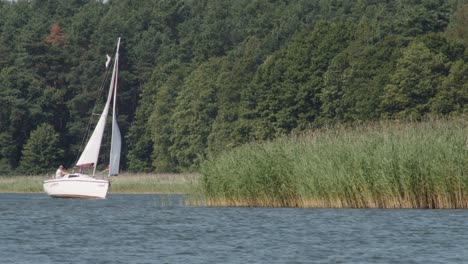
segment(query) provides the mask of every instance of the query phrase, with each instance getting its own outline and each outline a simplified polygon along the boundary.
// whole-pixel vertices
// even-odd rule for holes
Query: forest
[[[112,54],[117,37],[122,37],[119,83],[118,112],[124,143],[121,170],[137,172],[174,172],[197,171],[201,161],[253,141],[268,141],[283,136],[340,124],[349,124],[391,119],[406,120],[421,120],[428,116],[457,116],[468,112],[468,0],[306,0],[117,0],[102,1],[82,0],[2,0],[0,4],[0,175],[41,174],[54,169],[60,164],[72,167],[77,158],[105,69],[106,54]],[[101,151],[102,165],[107,160],[106,151]]]

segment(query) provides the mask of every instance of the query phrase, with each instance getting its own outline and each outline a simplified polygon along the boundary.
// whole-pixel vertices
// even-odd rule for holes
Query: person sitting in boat
[[[63,165],[60,165],[56,172],[56,178],[61,178],[66,175],[69,174],[64,168]]]

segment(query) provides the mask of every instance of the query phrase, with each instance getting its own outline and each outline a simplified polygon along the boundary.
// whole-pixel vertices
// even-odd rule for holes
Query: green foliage
[[[453,23],[449,25],[449,27],[447,31],[448,36],[453,39],[459,41],[464,44],[465,47],[468,46],[468,3],[466,3],[460,2],[453,16]]]
[[[458,60],[451,65],[450,72],[443,82],[440,90],[438,90],[437,95],[433,98],[431,106],[433,113],[441,114],[458,113],[466,113],[468,110],[468,65],[461,60]]]
[[[63,151],[59,147],[59,136],[52,126],[44,123],[40,125],[34,130],[32,131],[30,136],[22,151],[22,156],[19,169],[20,172],[28,175],[44,173],[52,168],[57,166],[58,162],[63,156]]]
[[[315,30],[308,34],[299,34],[290,45],[268,56],[258,68],[245,99],[248,103],[246,107],[247,111],[244,115],[252,124],[252,129],[255,139],[270,139],[294,129],[305,129],[319,117],[321,105],[320,98],[323,86],[323,75],[328,68],[334,56],[346,46],[349,40],[350,25],[347,21],[332,23],[321,21],[316,25]],[[255,93],[255,97],[250,96]]]
[[[208,137],[211,129],[211,125],[217,114],[218,106],[218,99],[217,97],[219,69],[222,69],[223,62],[218,59],[214,59],[202,64],[187,77],[182,88],[176,100],[176,107],[172,118],[174,133],[171,137],[172,144],[169,150],[177,165],[186,168],[192,165],[197,165],[200,160],[204,158],[208,145]]]
[[[77,156],[90,116],[101,109],[103,101],[98,101],[106,54],[112,54],[116,37],[122,36],[119,79],[118,114],[122,133],[125,137],[122,159],[123,170],[151,172],[195,170],[202,159],[254,140],[269,140],[284,134],[340,123],[391,118],[421,118],[427,114],[450,114],[466,112],[466,67],[468,59],[466,36],[466,0],[376,1],[323,0],[319,1],[241,0],[236,1],[222,0],[143,0],[81,1],[34,0],[30,1],[0,1],[0,143],[0,163],[3,171],[16,170],[22,157],[22,150],[34,128],[43,123],[50,123],[59,134],[59,148],[64,150],[63,163],[71,164]]]
[[[223,66],[219,71],[219,75],[217,80],[218,90],[217,94],[218,106],[217,114],[208,137],[208,155],[216,155],[220,152],[246,142],[250,140],[245,132],[246,126],[241,117],[245,114],[245,110],[242,106],[243,102],[242,96],[248,91],[248,86],[256,69],[264,54],[262,47],[262,43],[257,37],[252,37],[247,39],[222,61]]]
[[[151,112],[149,112],[149,123],[148,132],[151,136],[150,139],[153,144],[152,148],[153,152],[149,154],[146,158],[150,158],[150,163],[154,170],[159,172],[166,171],[174,171],[178,170],[177,161],[171,153],[171,148],[173,140],[174,128],[174,122],[172,122],[172,118],[175,112],[175,108],[177,105],[176,101],[183,84],[183,80],[189,70],[187,65],[174,62],[164,66],[160,71],[155,71],[154,76],[150,85],[158,90],[156,98],[148,101]],[[155,102],[154,107],[152,104]]]
[[[386,36],[376,43],[372,42],[378,37],[378,33],[375,28],[375,24],[363,18],[359,23],[353,33],[354,34],[348,38],[353,39],[345,49],[335,55],[323,77],[324,82],[322,92],[320,97],[322,105],[319,123],[324,124],[346,122],[351,122],[359,120],[373,120],[380,118],[379,104],[383,91],[383,87],[388,81],[390,72],[394,71],[395,61],[400,55],[399,51],[403,42],[399,36]]]
[[[403,51],[403,56],[399,59],[394,74],[391,76],[390,83],[386,86],[382,102],[384,113],[390,117],[419,119],[430,111],[430,101],[441,88],[443,78],[447,70],[444,62],[446,58],[441,54],[434,54],[422,43],[414,42]]]

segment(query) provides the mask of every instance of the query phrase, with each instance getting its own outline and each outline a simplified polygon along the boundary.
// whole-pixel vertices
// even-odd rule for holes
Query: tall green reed
[[[0,176],[0,193],[32,193],[43,192],[42,182],[46,178],[43,176]]]
[[[386,208],[468,208],[468,164],[468,151],[467,147],[468,123],[464,117],[448,119],[435,119],[420,123],[412,122],[388,121],[352,127],[340,126],[311,131],[298,135],[283,137],[271,142],[253,143],[222,154],[205,162],[201,167],[201,182],[207,201],[213,205],[321,207]]]

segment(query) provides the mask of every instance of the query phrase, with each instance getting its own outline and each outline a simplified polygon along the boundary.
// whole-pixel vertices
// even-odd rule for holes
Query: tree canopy
[[[468,2],[464,0],[414,0],[410,1],[340,0],[309,1],[305,0],[198,0],[112,0],[106,1],[84,0],[21,0],[0,2],[0,174],[17,172],[40,173],[49,166],[56,167],[58,163],[73,167],[89,119],[96,101],[103,74],[106,54],[112,54],[116,37],[122,37],[118,106],[119,121],[124,139],[122,166],[124,170],[151,172],[196,170],[199,163],[205,158],[254,140],[270,140],[280,135],[343,122],[359,122],[385,118],[420,119],[427,115],[453,115],[467,112],[468,90],[467,82],[468,70]],[[32,151],[41,139],[51,146],[41,146],[46,159],[37,161]],[[31,166],[39,161],[40,167]]]

